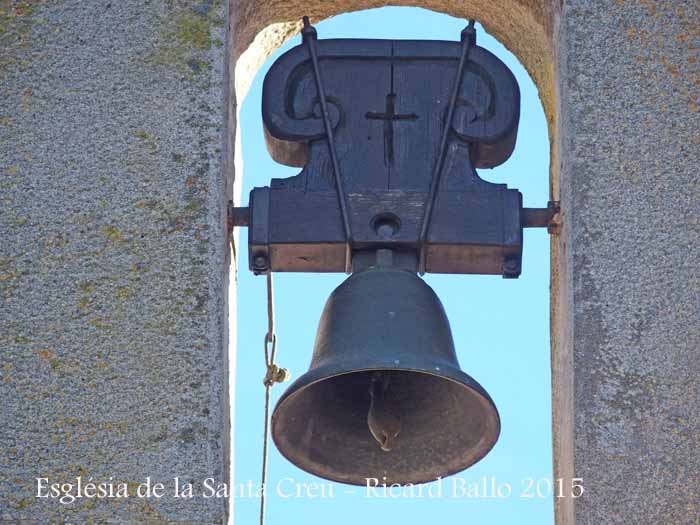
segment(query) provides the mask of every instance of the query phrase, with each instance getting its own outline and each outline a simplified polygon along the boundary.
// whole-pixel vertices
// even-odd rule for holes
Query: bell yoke
[[[399,484],[427,482],[465,469],[483,458],[496,443],[501,426],[497,409],[486,391],[459,367],[446,314],[437,296],[417,273],[496,274],[515,279],[521,272],[523,227],[545,226],[553,209],[523,209],[521,192],[480,179],[474,168],[492,168],[508,160],[515,145],[521,100],[515,78],[503,62],[477,44],[473,21],[462,33],[460,41],[402,41],[355,39],[319,40],[306,19],[302,43],[276,60],[264,80],[262,114],[268,151],[278,163],[302,168],[297,176],[272,180],[269,187],[253,188],[248,209],[237,208],[238,224],[249,226],[249,264],[253,272],[352,272],[351,276],[332,293],[322,313],[309,371],[294,382],[279,400],[272,417],[272,436],[281,453],[300,468],[329,480],[364,485],[368,477]]]

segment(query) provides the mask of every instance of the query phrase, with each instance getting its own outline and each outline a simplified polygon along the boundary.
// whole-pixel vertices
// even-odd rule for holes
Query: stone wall
[[[213,499],[85,499],[63,506],[55,499],[37,499],[37,477],[47,477],[51,483],[81,478],[128,483],[130,491],[149,475],[155,480],[224,478],[228,477],[227,322],[228,244],[225,223],[226,185],[222,171],[225,81],[226,6],[219,0],[185,1],[0,1],[0,167],[2,174],[0,225],[0,400],[0,523],[100,522],[129,523],[225,523],[226,501]]]
[[[576,475],[583,478],[587,493],[576,504],[576,522],[580,525],[647,523],[700,524],[700,264],[700,40],[700,3],[694,0],[652,2],[568,0],[562,14],[558,54],[560,181],[567,233],[562,239],[566,255],[564,267],[571,300],[565,305],[572,315],[568,338],[573,349],[573,413],[575,437],[574,458]]]

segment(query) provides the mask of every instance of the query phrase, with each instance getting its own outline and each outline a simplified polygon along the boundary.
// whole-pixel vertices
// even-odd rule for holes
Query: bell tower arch
[[[535,82],[544,109],[550,136],[550,184],[552,200],[558,199],[557,154],[557,104],[555,31],[559,25],[560,5],[549,1],[527,2],[516,0],[496,3],[483,1],[457,2],[410,1],[386,2],[369,0],[358,2],[320,2],[316,4],[286,2],[268,10],[259,6],[254,2],[239,2],[231,17],[232,30],[229,44],[233,54],[234,73],[231,80],[235,97],[232,107],[242,102],[258,69],[272,52],[284,42],[302,30],[301,16],[308,15],[316,22],[346,12],[390,5],[423,7],[464,19],[474,18],[491,34],[517,56]],[[552,347],[553,435],[555,478],[573,479],[573,429],[571,422],[573,387],[569,341],[562,336],[566,331],[553,329],[551,335]],[[552,267],[551,322],[553,327],[567,325],[568,313],[558,308],[558,304],[567,301],[568,288],[559,284],[561,237],[555,236],[552,241]],[[556,524],[573,524],[573,499],[560,498],[555,501]],[[234,158],[240,159],[241,152],[237,151]]]
[[[691,387],[700,373],[694,350],[699,347],[697,270],[681,262],[699,257],[698,247],[686,240],[700,236],[690,210],[700,197],[696,183],[698,111],[697,84],[700,77],[696,23],[700,8],[693,0],[633,3],[610,0],[593,4],[582,0],[430,1],[365,1],[353,2],[289,2],[266,9],[251,1],[237,2],[232,19],[231,48],[236,64],[235,90],[239,98],[245,95],[252,73],[275,46],[300,30],[299,17],[306,13],[316,20],[353,10],[392,5],[420,6],[463,18],[474,18],[519,58],[536,83],[547,119],[550,139],[550,184],[553,199],[561,202],[561,226],[551,245],[551,325],[553,434],[555,479],[582,479],[587,491],[580,499],[556,498],[555,507],[557,525],[642,522],[692,523],[700,514],[698,466],[691,436],[700,434],[700,390]]]

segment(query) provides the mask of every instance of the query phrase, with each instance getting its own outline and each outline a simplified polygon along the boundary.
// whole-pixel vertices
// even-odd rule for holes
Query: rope
[[[274,296],[272,272],[268,270],[267,275],[267,305],[268,329],[264,339],[264,352],[266,369],[266,373],[263,382],[265,389],[264,424],[263,439],[262,465],[261,484],[262,488],[260,506],[260,525],[264,525],[265,520],[267,471],[268,454],[270,411],[270,395],[271,387],[276,383],[280,383],[288,380],[290,376],[288,369],[278,367],[275,363],[277,344],[277,339],[275,331],[274,312]]]

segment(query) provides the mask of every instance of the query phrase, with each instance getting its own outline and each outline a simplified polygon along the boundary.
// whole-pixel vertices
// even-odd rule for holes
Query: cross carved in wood
[[[386,107],[385,112],[367,112],[365,116],[369,119],[384,120],[384,135],[385,157],[385,162],[392,164],[394,159],[394,129],[393,125],[394,121],[413,121],[419,117],[414,113],[404,114],[399,114],[395,112],[396,97],[396,93],[389,93],[386,97]]]

